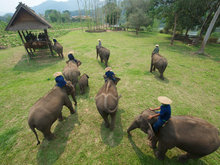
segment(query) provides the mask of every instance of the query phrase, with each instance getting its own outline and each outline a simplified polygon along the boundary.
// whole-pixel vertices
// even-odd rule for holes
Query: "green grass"
[[[157,99],[158,96],[165,95],[173,100],[172,109],[172,115],[190,115],[203,118],[220,129],[220,81],[219,77],[220,73],[220,49],[219,45],[213,44],[207,46],[206,51],[210,56],[201,56],[192,54],[199,49],[198,48],[175,41],[175,45],[171,48],[168,35],[157,33],[140,33],[138,37],[132,32],[87,33],[80,31],[74,31],[56,39],[63,45],[64,49],[65,60],[46,56],[34,59],[27,64],[24,47],[16,47],[0,51],[0,75],[1,79],[0,84],[0,159],[1,164],[121,164],[179,164],[176,158],[176,156],[185,152],[175,148],[167,152],[164,162],[156,159],[152,151],[149,147],[146,134],[137,129],[132,132],[133,138],[128,140],[126,131],[129,126],[135,117],[146,108],[159,106]],[[67,59],[67,54],[70,50],[74,50],[76,58],[80,59],[83,63],[80,67],[81,74],[86,73],[90,76],[89,83],[90,88],[85,95],[81,95],[77,94],[78,105],[77,110],[77,114],[71,115],[66,107],[63,108],[63,115],[67,118],[62,122],[55,121],[51,131],[55,133],[56,139],[49,142],[43,139],[43,135],[38,131],[39,138],[41,142],[40,146],[36,146],[37,141],[33,133],[28,127],[27,120],[30,107],[41,97],[45,95],[55,84],[53,73],[57,71],[62,71]],[[103,126],[103,121],[96,108],[94,98],[99,89],[103,84],[104,65],[100,63],[100,60],[96,60],[96,55],[95,48],[98,38],[101,38],[103,46],[109,48],[111,52],[109,64],[121,79],[117,86],[119,92],[122,96],[119,102],[115,131],[111,132]],[[149,72],[150,66],[150,56],[156,42],[160,45],[160,53],[168,59],[168,66],[164,74],[165,81],[160,80],[158,71],[152,74]],[[189,160],[187,164],[220,164],[220,149],[209,155],[198,160]],[[79,94],[78,85],[77,90]]]

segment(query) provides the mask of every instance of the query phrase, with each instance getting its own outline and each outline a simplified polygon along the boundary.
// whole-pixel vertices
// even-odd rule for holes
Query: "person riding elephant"
[[[110,50],[102,46],[98,45],[96,46],[97,60],[99,55],[99,57],[100,57],[102,64],[104,60],[105,63],[106,68],[108,66],[108,62],[110,55]]]
[[[110,77],[107,77],[105,82],[103,86],[100,89],[95,98],[96,106],[98,111],[104,120],[105,124],[105,127],[108,128],[110,127],[110,130],[113,130],[115,126],[116,113],[118,108],[118,103],[121,96],[118,96],[117,88],[116,86],[120,78],[116,77],[114,82]],[[109,114],[111,118],[111,125],[108,118]]]
[[[107,80],[108,79],[114,80],[112,81],[115,82],[116,80],[114,72],[113,72],[111,67],[106,67],[105,70],[106,71],[104,77],[105,83]]]
[[[148,109],[142,112],[141,114],[136,117],[127,130],[128,135],[131,136],[130,132],[136,128],[140,128],[144,132],[150,136],[148,137],[157,137],[151,139],[150,147],[156,150],[157,143],[158,141],[158,148],[154,153],[157,158],[163,160],[168,149],[172,149],[172,148],[176,147],[183,150],[187,152],[187,153],[178,157],[180,161],[185,161],[188,159],[196,159],[207,155],[217,150],[220,145],[219,132],[217,128],[206,121],[202,119],[196,117],[188,116],[173,116],[169,119],[169,112],[167,116],[168,116],[169,120],[161,127],[160,126],[159,132],[154,135],[153,136],[154,132],[152,126],[158,121],[158,117],[151,117],[159,115],[152,110]]]
[[[80,75],[80,71],[78,67],[81,63],[82,62],[78,62],[78,64],[73,60],[69,60],[66,62],[66,66],[64,68],[62,73],[63,73],[65,79],[69,81],[71,81],[75,88],[76,88],[76,84],[78,83],[78,78]]]
[[[77,66],[80,66],[81,64],[81,62],[75,58],[72,51],[70,51],[68,55],[68,59],[70,59],[67,61],[71,61],[71,60],[77,64]]]
[[[53,39],[54,45],[52,46],[55,52],[62,58],[64,57],[63,54],[63,48],[61,44],[55,39]]]
[[[48,140],[49,140],[53,139],[54,135],[52,134],[50,130],[53,123],[58,119],[61,121],[63,120],[62,114],[62,110],[64,105],[69,109],[71,114],[75,114],[75,111],[69,98],[68,95],[71,95],[74,101],[75,101],[75,106],[77,103],[75,97],[75,89],[71,82],[69,81],[65,81],[63,77],[61,72],[57,72],[53,75],[55,76],[56,85],[44,96],[39,99],[30,109],[29,115],[28,118],[28,123],[30,128],[34,133],[36,137],[37,141],[37,145],[40,144],[37,133],[35,129],[35,128],[43,133],[44,137]]]
[[[154,49],[152,53],[152,55],[155,54],[159,54],[159,46],[160,45],[156,44]]]
[[[150,72],[155,71],[155,69],[159,69],[158,70],[160,73],[160,77],[163,81],[164,77],[163,74],[168,64],[167,59],[159,54],[155,53],[155,54],[152,53],[151,59],[151,63]]]
[[[101,39],[98,39],[99,44],[98,45],[100,49],[102,46]]]

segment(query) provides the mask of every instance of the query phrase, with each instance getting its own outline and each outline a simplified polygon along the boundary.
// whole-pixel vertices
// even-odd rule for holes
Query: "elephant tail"
[[[36,137],[37,141],[37,145],[41,144],[40,143],[40,141],[39,141],[37,133],[35,129],[34,125],[30,125],[31,130],[33,131]]]

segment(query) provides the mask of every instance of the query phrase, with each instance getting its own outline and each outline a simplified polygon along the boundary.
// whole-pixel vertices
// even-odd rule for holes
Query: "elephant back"
[[[99,91],[95,98],[97,108],[102,111],[105,111],[107,113],[113,113],[117,111],[119,96],[118,98],[118,94],[116,86],[112,80],[108,80],[102,87]]]
[[[76,64],[72,62],[68,62],[68,64],[64,67],[63,72],[64,78],[69,81],[71,81],[73,85],[76,85],[78,82],[78,78],[80,75],[80,71],[79,71],[77,66]]]
[[[168,121],[166,125],[160,129],[159,139],[167,143],[167,144],[171,143],[175,143],[175,146],[188,152],[196,154],[206,155],[216,150],[217,150],[220,145],[219,132],[217,128],[206,121],[202,119],[196,117],[188,116],[172,116]]]

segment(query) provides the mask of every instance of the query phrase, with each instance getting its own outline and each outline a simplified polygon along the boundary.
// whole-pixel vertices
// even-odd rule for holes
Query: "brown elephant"
[[[164,57],[159,54],[152,54],[151,59],[151,63],[150,72],[152,72],[152,70],[155,71],[155,68],[159,70],[158,71],[160,72],[160,78],[163,79],[164,79],[163,74],[168,64],[168,63],[165,57]]]
[[[165,155],[168,149],[172,149],[174,146],[187,152],[186,154],[179,157],[179,160],[184,161],[188,159],[195,158],[199,158],[209,154],[217,150],[220,145],[219,133],[217,128],[212,125],[204,120],[196,117],[186,116],[172,116],[164,126],[160,128],[159,133],[152,138],[151,145],[152,148],[156,148],[157,141],[158,143],[158,151],[155,152],[155,156],[160,159],[164,159]],[[135,130],[133,129],[140,128],[144,132],[151,136],[154,134],[151,125],[158,119],[156,118],[148,119],[149,115],[153,115],[157,113],[149,110],[145,110],[138,116],[135,119],[126,132],[130,135],[130,131]]]
[[[64,105],[69,108],[71,114],[75,113],[75,111],[69,98],[68,95],[71,95],[75,103],[75,106],[77,103],[75,97],[75,89],[71,82],[67,81],[67,83],[65,87],[61,88],[57,86],[53,87],[51,91],[50,91],[44,96],[37,101],[31,108],[29,113],[28,122],[29,126],[34,133],[37,139],[37,145],[40,144],[37,133],[35,129],[35,128],[42,132],[45,138],[49,140],[53,139],[53,135],[50,130],[50,129],[52,125],[57,119],[62,120],[63,120],[62,115],[62,111],[63,105]]]
[[[62,58],[64,57],[63,54],[63,48],[61,44],[55,39],[53,39],[54,45],[52,45],[52,47],[57,54]]]
[[[67,61],[67,63],[65,67],[64,68],[62,73],[63,73],[65,79],[69,81],[71,81],[75,88],[76,86],[76,85],[78,82],[78,77],[80,76],[80,72],[77,65],[74,61],[70,60],[71,61]]]
[[[107,48],[100,46],[102,47],[96,46],[97,60],[98,58],[98,54],[101,60],[102,63],[104,60],[105,63],[106,68],[108,65],[108,63],[107,65],[110,55],[110,50],[107,49]]]
[[[107,80],[103,86],[101,88],[97,94],[95,98],[96,105],[97,109],[102,117],[104,119],[106,128],[109,128],[110,125],[110,129],[113,130],[115,125],[115,120],[116,114],[118,107],[118,102],[120,98],[118,95],[117,89],[116,86],[120,78],[116,78],[116,80],[114,83],[112,80],[108,79]],[[110,124],[108,119],[108,115],[112,116],[111,117],[111,124]]]
[[[87,88],[89,86],[88,83],[89,76],[88,75],[84,73],[80,78],[79,81],[80,93],[83,94],[85,93],[86,86]]]

